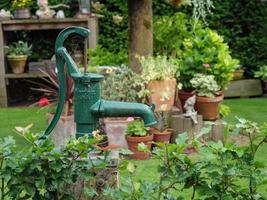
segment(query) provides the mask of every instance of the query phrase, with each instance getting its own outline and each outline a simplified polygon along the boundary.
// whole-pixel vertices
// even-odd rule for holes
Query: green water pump
[[[80,27],[69,27],[60,32],[56,40],[55,48],[56,60],[56,65],[58,73],[59,87],[59,98],[57,109],[54,117],[45,132],[46,136],[50,134],[59,120],[63,109],[66,90],[66,86],[64,71],[64,66],[66,65],[68,73],[73,79],[75,88],[74,91],[74,119],[76,123],[76,137],[80,137],[86,134],[90,134],[97,128],[97,124],[100,118],[107,117],[126,117],[130,116],[135,117],[139,117],[143,119],[146,126],[151,126],[157,123],[153,112],[154,108],[140,103],[121,102],[104,100],[100,98],[100,81],[104,78],[101,74],[83,73],[78,69],[76,64],[63,45],[65,41],[70,35],[77,34],[85,39],[89,37],[90,31],[87,29]]]

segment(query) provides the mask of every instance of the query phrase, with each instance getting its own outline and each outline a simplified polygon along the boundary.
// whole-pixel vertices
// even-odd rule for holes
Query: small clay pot
[[[27,19],[31,18],[31,16],[30,9],[28,8],[19,8],[21,9],[16,9],[14,12],[14,18],[17,19]]]
[[[162,132],[159,131],[155,132],[154,133],[154,142],[159,143],[163,143],[168,144],[170,140],[172,132],[172,129],[167,129]]]
[[[27,56],[25,55],[19,55],[17,56],[9,56],[7,57],[10,65],[12,69],[12,72],[15,74],[19,74],[24,73],[25,68],[27,59]]]
[[[147,146],[150,151],[152,146],[153,135],[151,134],[146,136],[141,137],[131,136],[127,136],[126,138],[128,145],[129,150],[133,152],[132,156],[131,154],[130,157],[131,159],[142,160],[148,159],[150,155],[150,153],[148,152],[142,152],[138,151],[138,145],[139,143],[143,143]]]
[[[202,115],[204,120],[208,120],[213,121],[217,120],[219,117],[219,108],[220,104],[223,100],[224,96],[222,92],[221,94],[215,97],[206,97],[196,96],[196,104],[195,104],[198,114]]]
[[[186,100],[196,94],[194,93],[196,92],[191,91],[187,91],[179,90],[178,92],[178,96],[180,100],[183,112],[185,112],[184,107]]]

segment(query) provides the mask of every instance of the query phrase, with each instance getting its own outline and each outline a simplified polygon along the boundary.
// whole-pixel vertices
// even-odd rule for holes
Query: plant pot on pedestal
[[[74,115],[68,115],[66,116],[62,115],[59,120],[51,135],[52,138],[56,146],[59,146],[67,143],[68,138],[72,136],[75,137],[76,128],[76,124],[74,121]],[[54,116],[54,113],[47,113],[47,119],[49,125]]]
[[[103,124],[104,130],[107,135],[108,139],[108,143],[120,146],[120,148],[128,148],[127,142],[125,138],[127,126],[129,122],[127,119],[128,118],[104,118],[103,120]],[[111,151],[111,157],[115,157],[118,158],[119,156],[119,150],[115,150],[117,149]]]
[[[173,107],[174,103],[176,87],[176,79],[172,78],[174,79],[162,80],[157,81],[159,80],[150,81],[148,84],[148,89],[150,92],[149,103],[151,104],[155,104],[155,112],[162,111],[171,111]]]
[[[13,73],[15,74],[19,74],[24,73],[27,59],[29,57],[26,55],[19,55],[13,56],[13,55],[11,56],[7,56],[9,63],[11,67]]]
[[[220,103],[222,102],[224,97],[223,93],[221,93],[217,96],[213,97],[208,97],[196,96],[196,104],[195,106],[198,113],[198,114],[202,115],[204,120],[207,120],[214,121],[219,118],[219,111]]]
[[[150,152],[144,152],[138,151],[138,146],[140,143],[144,143],[150,151],[152,146],[153,135],[147,135],[145,136],[140,136],[142,137],[134,136],[127,136],[126,138],[128,145],[129,150],[133,152],[130,156],[131,159],[144,160],[149,158],[150,154]]]
[[[17,8],[14,12],[14,18],[17,19],[27,19],[31,18],[31,13],[29,8],[19,8],[18,10]]]

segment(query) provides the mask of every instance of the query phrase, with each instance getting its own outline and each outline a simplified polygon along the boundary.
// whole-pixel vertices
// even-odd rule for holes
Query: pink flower
[[[202,65],[206,68],[210,68],[210,65],[207,63],[206,63]]]
[[[49,100],[46,98],[44,97],[40,99],[38,103],[39,106],[42,107],[48,105],[49,105]]]
[[[127,120],[127,122],[131,122],[135,120],[134,119],[133,117],[128,117]]]

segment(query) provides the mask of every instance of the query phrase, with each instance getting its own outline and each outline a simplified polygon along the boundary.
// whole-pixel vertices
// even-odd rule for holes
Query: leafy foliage
[[[146,136],[147,134],[148,129],[144,126],[144,122],[145,121],[141,120],[138,119],[133,121],[129,123],[128,123],[127,127],[126,132],[128,136]]]
[[[266,34],[267,28],[267,22],[266,18],[267,14],[267,5],[266,1],[252,1],[248,0],[240,1],[231,0],[225,1],[215,0],[213,1],[214,5],[213,14],[207,17],[207,22],[211,28],[217,30],[219,34],[224,35],[226,41],[229,45],[232,51],[234,57],[238,58],[246,70],[248,75],[251,75],[253,71],[257,70],[260,67],[267,63],[267,53],[266,49],[267,43],[267,38]]]
[[[0,170],[1,182],[0,189],[1,199],[16,199],[20,200],[25,199],[38,199],[42,200],[47,199],[76,199],[75,195],[70,188],[75,184],[79,182],[84,185],[84,193],[88,194],[91,190],[90,196],[98,196],[97,191],[92,187],[88,187],[88,181],[94,178],[96,170],[104,169],[107,165],[108,162],[106,154],[103,159],[89,159],[87,154],[93,151],[93,145],[98,143],[96,139],[85,136],[78,139],[70,139],[65,146],[55,147],[51,140],[52,139],[39,140],[40,135],[31,133],[28,126],[27,128],[17,127],[17,129],[30,144],[30,148],[22,152],[14,150],[15,142],[11,137],[0,139]]]
[[[239,61],[231,57],[229,48],[227,44],[223,41],[223,37],[218,34],[214,31],[208,28],[201,28],[201,25],[199,23],[199,28],[195,29],[195,31],[186,38],[184,39],[179,58],[180,62],[180,67],[181,71],[180,76],[180,80],[184,88],[188,90],[188,89],[192,88],[190,81],[196,73],[201,73],[210,75],[214,75],[216,81],[221,89],[225,89],[229,83],[232,78],[235,67]]]
[[[216,142],[211,141],[203,143],[199,141],[209,133],[210,129],[206,128],[197,135],[194,140],[190,141],[186,132],[177,136],[176,144],[158,144],[158,148],[153,151],[154,157],[159,160],[160,164],[158,170],[160,174],[160,179],[154,182],[146,181],[139,181],[135,182],[131,177],[134,172],[135,166],[127,167],[131,164],[124,164],[124,168],[129,171],[129,177],[123,181],[121,187],[117,189],[106,189],[105,194],[120,200],[125,199],[184,199],[183,192],[185,190],[191,191],[191,200],[206,199],[204,200],[219,199],[239,200],[244,199],[265,199],[265,197],[256,190],[258,186],[266,183],[266,164],[255,160],[255,155],[260,146],[267,142],[267,128],[266,124],[259,126],[257,124],[244,119],[238,119],[238,123],[232,131],[227,127],[225,131],[225,140]],[[241,146],[230,140],[227,136],[239,134],[243,134],[249,138],[249,142],[245,145]],[[187,148],[192,148],[192,146],[198,150],[199,156],[195,158],[184,153]],[[246,181],[249,184],[241,184]]]
[[[26,42],[20,41],[17,42],[13,43],[4,47],[5,51],[5,54],[8,56],[27,55],[28,57],[31,53],[32,45],[30,45]]]
[[[263,80],[267,80],[267,65],[262,66],[259,70],[260,71],[255,72],[255,77],[257,78],[261,78]]]
[[[94,50],[95,49],[88,49],[88,56],[90,63],[91,66],[116,66],[127,65],[128,63],[128,59],[127,52],[123,49],[116,53],[115,52],[111,52],[107,49],[100,46],[96,46],[98,47]]]
[[[127,68],[122,68],[119,70],[114,72],[107,77],[101,84],[101,95],[104,99],[116,101],[121,101],[134,102],[139,100],[138,92],[138,88],[137,86],[140,82],[140,78],[138,74],[134,73],[131,69]]]
[[[196,92],[198,96],[213,97],[215,97],[218,93],[220,89],[220,88],[215,80],[214,76],[212,75],[196,74],[194,78],[190,80],[190,82],[195,89]]]

